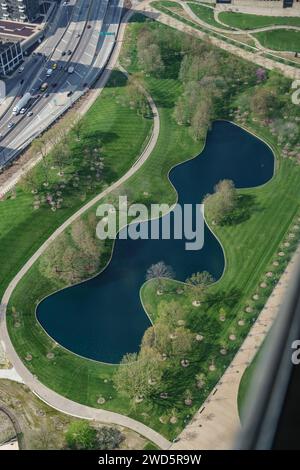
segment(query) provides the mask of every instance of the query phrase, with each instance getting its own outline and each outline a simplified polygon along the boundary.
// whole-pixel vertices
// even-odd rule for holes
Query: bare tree
[[[157,279],[159,287],[160,291],[162,287],[162,279],[164,278],[168,279],[172,279],[176,276],[172,268],[164,263],[163,261],[158,262],[158,263],[151,265],[147,272],[146,276],[146,280]]]

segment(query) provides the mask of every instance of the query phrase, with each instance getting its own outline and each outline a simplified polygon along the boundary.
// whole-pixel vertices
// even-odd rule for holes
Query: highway
[[[0,168],[8,164],[36,137],[47,128],[77,100],[95,81],[103,70],[113,49],[121,18],[123,0],[71,0],[67,6],[60,5],[53,24],[49,30],[44,41],[36,51],[36,55],[29,60],[21,77],[24,81],[19,93],[19,98],[29,91],[33,96],[25,114],[12,117],[12,110],[18,100],[14,100],[10,107],[0,118]],[[43,94],[40,90],[41,84],[48,82],[48,89]],[[48,79],[46,75],[47,71],[55,64],[56,68]],[[74,69],[72,74],[67,71],[71,65]],[[30,111],[34,114],[30,117],[26,115]],[[9,123],[13,123],[13,127],[9,128]]]

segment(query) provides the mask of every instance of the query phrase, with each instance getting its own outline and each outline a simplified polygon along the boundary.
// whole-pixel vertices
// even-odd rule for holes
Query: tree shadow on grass
[[[260,205],[256,200],[255,196],[251,194],[242,194],[238,196],[237,205],[235,209],[223,220],[222,224],[223,226],[230,225],[237,225],[244,222],[249,219],[254,212],[258,212],[262,209]]]
[[[203,303],[206,307],[211,308],[209,307],[215,306],[219,304],[220,307],[224,307],[233,308],[240,299],[241,298],[241,294],[240,290],[236,288],[233,288],[229,290],[228,289],[224,290],[218,290],[218,292],[207,292],[205,299]]]
[[[106,83],[106,88],[111,88],[122,87],[126,86],[128,80],[125,74],[119,70],[113,70],[111,73],[110,80],[109,78],[107,85]]]

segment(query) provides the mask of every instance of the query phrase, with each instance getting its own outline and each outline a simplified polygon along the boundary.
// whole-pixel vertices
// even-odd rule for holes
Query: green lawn
[[[270,26],[279,25],[296,26],[300,27],[300,17],[288,17],[266,16],[257,15],[241,13],[233,12],[221,12],[219,15],[219,19],[223,22],[229,26],[245,30],[248,30]]]
[[[124,78],[119,72],[115,72],[112,77],[110,83],[84,118],[81,142],[73,142],[73,155],[81,160],[83,147],[91,148],[101,140],[103,149],[102,153],[105,165],[103,179],[90,190],[86,192],[83,201],[81,190],[68,193],[63,208],[54,212],[48,208],[33,209],[33,195],[19,186],[15,197],[9,197],[0,203],[0,297],[9,282],[29,258],[54,231],[60,225],[81,206],[103,189],[105,184],[110,184],[124,174],[138,156],[149,135],[152,125],[152,119],[144,119],[137,115],[135,110],[120,105],[119,100],[126,95],[126,91]],[[36,171],[41,172],[41,164]],[[56,176],[57,170],[52,173]]]
[[[214,9],[212,8],[191,2],[187,2],[188,5],[191,9],[199,18],[201,20],[207,23],[212,26],[216,27],[217,28],[226,29],[226,26],[224,26],[217,22],[214,17]],[[232,28],[227,28],[230,29]]]
[[[253,34],[259,41],[264,47],[278,51],[285,51],[300,52],[300,31],[291,30],[283,29],[278,30],[268,31]]]
[[[81,403],[122,413],[137,419],[156,429],[169,438],[176,436],[207,396],[233,357],[285,266],[295,247],[296,239],[286,251],[286,257],[280,261],[267,288],[260,291],[260,298],[255,304],[251,299],[265,273],[269,270],[282,239],[300,208],[298,193],[300,169],[293,160],[283,160],[279,158],[275,176],[271,182],[262,187],[239,192],[252,200],[252,209],[247,220],[236,225],[217,227],[216,232],[224,246],[227,260],[226,272],[222,279],[210,289],[207,301],[200,309],[194,309],[187,294],[176,293],[176,281],[169,282],[167,292],[163,296],[164,301],[175,298],[189,310],[188,325],[193,332],[203,332],[205,340],[194,347],[189,357],[190,366],[184,369],[179,365],[170,370],[164,384],[166,391],[170,392],[170,398],[167,402],[157,397],[151,401],[146,401],[133,406],[126,397],[117,393],[111,379],[116,368],[75,356],[54,343],[36,323],[35,308],[40,299],[57,287],[41,275],[38,261],[18,285],[11,298],[7,322],[12,341],[18,353],[28,368],[45,384],[59,393]],[[169,43],[164,41],[165,75],[159,78],[146,77],[146,84],[158,107],[161,125],[157,146],[149,159],[137,173],[123,186],[130,194],[131,200],[142,202],[174,202],[176,194],[167,179],[168,172],[173,165],[200,153],[204,143],[192,141],[188,127],[177,125],[172,116],[175,102],[182,91],[182,85],[177,78],[181,53],[168,51]],[[135,128],[125,135],[121,130],[128,131],[131,114],[126,114],[127,108],[121,109],[110,123],[110,132],[122,137],[126,157],[132,161],[138,154],[147,133],[142,120],[136,117]],[[136,55],[136,35],[144,25],[142,21],[129,25],[121,61],[130,72],[137,72]],[[142,287],[143,302],[153,319],[157,318],[157,303],[163,299],[157,297],[155,282],[149,282]],[[184,35],[158,23],[146,23],[159,34],[168,33],[168,39],[181,51]],[[97,129],[106,128],[109,114],[101,102],[93,117],[98,122]],[[195,375],[203,370],[207,375],[207,382],[203,390],[196,389]],[[194,400],[191,408],[183,404],[182,396],[187,387],[192,390]],[[113,106],[115,87],[106,89],[108,105]],[[169,420],[171,410],[176,408],[177,424],[171,424]],[[220,307],[226,311],[226,322],[220,322],[219,316]],[[264,128],[256,126],[257,133],[271,138]],[[251,314],[245,312],[245,305],[250,305],[254,308]],[[227,356],[220,355],[220,347],[227,347]],[[229,341],[228,336],[231,332],[236,335],[236,341]],[[99,405],[97,401],[101,395],[106,401],[104,405]],[[214,361],[216,370],[208,372],[208,367]],[[244,319],[244,327],[236,326],[239,319]],[[55,357],[48,360],[47,355],[51,350]],[[111,158],[119,158],[115,148]],[[137,145],[135,138],[138,132],[140,138]],[[113,135],[110,146],[116,145]],[[109,141],[104,148],[109,149]],[[243,86],[239,85],[238,90],[242,90]],[[15,244],[18,250],[18,238]],[[148,198],[143,194],[149,192]],[[279,157],[278,149],[274,148]]]
[[[242,42],[237,39],[232,39],[225,35],[225,33],[220,33],[216,31],[212,31],[209,27],[203,26],[191,19],[188,19],[181,14],[181,12],[178,13],[178,9],[168,7],[164,4],[167,2],[161,1],[156,0],[151,2],[151,5],[155,7],[158,10],[189,26],[202,32],[208,35],[216,38],[251,52],[253,52],[255,49],[248,44]]]

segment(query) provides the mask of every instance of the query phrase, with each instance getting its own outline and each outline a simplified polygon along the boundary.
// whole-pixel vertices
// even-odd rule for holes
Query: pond
[[[176,274],[176,279],[183,281],[194,272],[207,270],[217,279],[223,274],[225,260],[222,247],[209,229],[205,226],[203,248],[197,251],[185,251],[185,240],[121,240],[117,237],[111,261],[104,271],[92,279],[75,286],[67,288],[48,297],[41,302],[37,310],[37,318],[41,325],[54,340],[67,349],[84,357],[108,363],[118,363],[125,353],[138,351],[143,334],[151,323],[142,306],[140,299],[140,289],[144,282],[147,270],[152,264],[162,261],[171,266]],[[175,167],[170,173],[170,180],[177,190],[179,204],[200,203],[205,195],[212,192],[215,184],[222,179],[232,179],[238,188],[254,187],[265,183],[272,177],[274,169],[274,155],[266,144],[236,125],[223,121],[216,121],[208,134],[205,148],[199,156]]]

